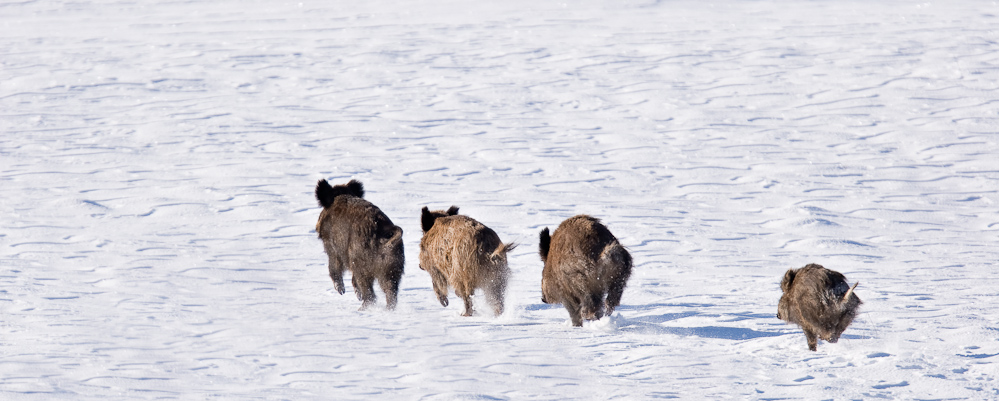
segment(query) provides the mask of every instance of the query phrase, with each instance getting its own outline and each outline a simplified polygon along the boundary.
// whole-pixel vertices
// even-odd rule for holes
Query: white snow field
[[[994,1],[500,1],[36,1],[0,2],[0,400],[267,399],[544,400],[567,399],[999,399],[999,5]],[[349,285],[345,296],[335,293],[314,227],[319,213],[313,190],[318,179],[363,181],[370,199],[404,229],[407,264],[397,311],[363,310]],[[573,329],[562,306],[541,304],[538,232],[580,212],[599,217],[632,253],[636,268],[615,315]],[[459,299],[442,308],[418,262],[420,208],[453,206],[496,230],[504,241],[516,241],[506,314],[462,317]],[[783,272],[815,262],[845,274],[863,301],[861,314],[839,342],[808,351],[802,331],[775,318]]]

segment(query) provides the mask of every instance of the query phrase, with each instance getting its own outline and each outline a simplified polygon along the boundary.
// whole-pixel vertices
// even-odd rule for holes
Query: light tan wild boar
[[[482,289],[488,302],[497,316],[504,312],[504,300],[507,282],[510,273],[506,254],[517,246],[512,243],[504,244],[493,230],[467,216],[457,214],[459,209],[452,205],[447,211],[431,211],[426,207],[422,208],[421,221],[424,234],[420,244],[420,268],[430,273],[435,293],[442,306],[448,306],[448,287],[453,287],[456,295],[463,299],[465,308],[463,316],[470,316],[474,313],[471,297],[476,289]]]
[[[809,264],[799,269],[788,269],[781,282],[782,296],[779,302],[777,317],[788,322],[797,324],[804,330],[809,350],[816,351],[818,338],[835,344],[841,335],[856,317],[861,301],[854,291],[859,282],[850,287],[846,279],[841,273],[827,269],[817,264]]]
[[[329,262],[329,274],[338,293],[344,294],[343,272],[348,269],[352,274],[352,283],[356,296],[362,302],[361,311],[376,301],[373,285],[377,279],[386,297],[387,309],[395,309],[400,282],[404,272],[404,253],[401,228],[395,225],[378,207],[363,199],[364,191],[361,182],[352,180],[346,184],[332,186],[324,179],[317,182],[316,197],[323,209],[316,224],[316,231],[322,240]]]
[[[542,279],[542,303],[563,303],[574,326],[582,326],[583,320],[598,320],[605,314],[610,315],[619,304],[624,289],[632,270],[632,258],[628,252],[598,219],[585,215],[577,215],[562,222],[550,237],[547,226],[540,232],[540,256],[544,264]]]

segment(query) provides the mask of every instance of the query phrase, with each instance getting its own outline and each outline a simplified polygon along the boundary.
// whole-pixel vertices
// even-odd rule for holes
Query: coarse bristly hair
[[[584,320],[597,320],[605,315],[610,315],[620,303],[621,297],[632,270],[633,264],[630,254],[598,219],[585,215],[577,215],[562,222],[552,235],[547,227],[541,230],[539,241],[539,255],[544,264],[542,275],[542,303],[563,303],[574,326],[581,326]]]
[[[790,269],[786,271],[781,281],[782,298],[779,300],[777,317],[782,320],[796,324],[803,329],[809,350],[816,351],[818,338],[834,344],[855,318],[862,301],[854,292],[858,283],[851,288],[842,273],[827,269],[817,264],[809,264],[799,269]]]
[[[424,232],[420,246],[420,268],[430,274],[434,290],[439,302],[444,306],[448,306],[448,289],[453,288],[456,295],[464,300],[464,317],[473,315],[472,295],[477,288],[483,290],[487,301],[497,316],[503,313],[506,288],[510,272],[506,254],[517,246],[513,243],[503,243],[493,230],[472,218],[458,213],[458,207],[452,206],[446,210],[430,211],[428,207],[423,207],[421,211],[421,225]]]
[[[361,310],[369,307],[376,299],[372,284],[377,280],[386,296],[387,309],[394,309],[397,303],[397,295],[404,268],[404,253],[401,228],[395,225],[378,207],[363,199],[364,192],[363,185],[358,181],[352,180],[345,184],[332,186],[325,180],[320,180],[316,187],[316,199],[323,208],[316,225],[317,234],[322,239],[329,263],[329,274],[338,293],[344,294],[343,272],[349,270],[352,274],[352,283],[358,299],[362,301]]]

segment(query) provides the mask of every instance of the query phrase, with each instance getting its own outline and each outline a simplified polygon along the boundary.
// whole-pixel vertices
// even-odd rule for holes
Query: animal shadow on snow
[[[647,335],[671,334],[681,336],[691,336],[731,340],[745,340],[759,338],[800,335],[800,332],[785,325],[776,319],[769,313],[744,313],[722,316],[715,314],[706,314],[695,311],[686,311],[674,313],[656,314],[624,318],[620,317],[621,311],[628,311],[628,315],[645,313],[664,308],[675,309],[679,308],[694,309],[709,307],[714,305],[700,304],[669,304],[660,303],[644,305],[622,305],[618,307],[619,331]],[[667,322],[695,316],[711,316],[719,318],[719,323],[756,319],[774,319],[773,324],[781,327],[775,331],[762,331],[744,328],[717,326],[689,327],[669,327],[661,325]],[[557,305],[539,303],[526,305],[524,309],[528,311],[555,310],[563,308]],[[868,339],[873,337],[868,335],[844,334],[841,339]]]
[[[701,316],[718,318],[720,323],[743,320],[772,318],[771,314],[738,314],[733,318],[727,315],[707,314],[691,310],[704,307],[707,305],[693,304],[650,304],[638,306],[622,305],[618,310],[623,311],[631,311],[640,314],[665,308],[672,309],[682,308],[689,310],[683,312],[660,314],[645,315],[623,319],[618,329],[623,332],[652,335],[667,334],[733,340],[744,340],[768,337],[773,337],[791,334],[791,331],[760,331],[747,328],[718,326],[684,327],[663,326],[664,323],[690,317]]]

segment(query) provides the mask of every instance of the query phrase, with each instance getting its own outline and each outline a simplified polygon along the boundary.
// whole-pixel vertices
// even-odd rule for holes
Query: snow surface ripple
[[[990,1],[931,3],[900,1],[545,2],[371,1],[356,4],[286,1],[37,1],[0,3],[0,397],[6,400],[149,399],[499,399],[992,399],[997,398],[999,251],[999,6]],[[351,289],[339,297],[326,274],[325,257],[313,230],[319,210],[311,193],[317,179],[364,181],[370,199],[405,230],[407,266],[397,312],[360,311]],[[523,245],[511,254],[512,280],[506,315],[460,318],[460,307],[441,308],[418,264],[419,209],[452,205]],[[600,217],[631,251],[637,264],[618,314],[573,330],[562,307],[541,304],[537,232],[579,212]],[[862,313],[839,342],[809,353],[801,331],[774,318],[782,272],[813,261],[861,282]]]

